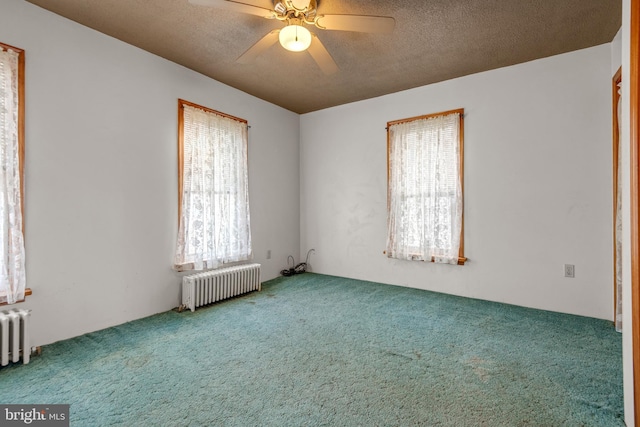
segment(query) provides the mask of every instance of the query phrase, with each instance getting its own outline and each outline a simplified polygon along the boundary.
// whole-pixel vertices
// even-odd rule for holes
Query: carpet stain
[[[399,357],[403,359],[409,360],[416,361],[420,360],[422,358],[422,354],[421,353],[417,351],[413,351],[405,353],[400,353],[390,350],[384,350],[383,353],[390,356]]]
[[[490,379],[491,371],[491,362],[477,357],[473,357],[466,363],[471,367],[473,371],[480,380],[484,382],[488,381]]]
[[[125,364],[126,362],[127,367],[134,368],[140,368],[148,364],[149,362],[149,357],[144,356],[140,356],[133,359],[131,358],[127,358]]]

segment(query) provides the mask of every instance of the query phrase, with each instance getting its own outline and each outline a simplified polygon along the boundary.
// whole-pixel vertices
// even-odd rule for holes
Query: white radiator
[[[260,264],[246,264],[237,266],[229,267],[186,276],[183,277],[182,288],[182,304],[179,311],[188,307],[192,312],[198,307],[253,291],[261,291],[260,270]]]
[[[8,365],[10,361],[15,363],[19,361],[21,354],[24,365],[29,363],[31,349],[30,344],[30,330],[29,323],[31,310],[23,310],[13,309],[15,310],[0,311],[0,365],[4,366]]]

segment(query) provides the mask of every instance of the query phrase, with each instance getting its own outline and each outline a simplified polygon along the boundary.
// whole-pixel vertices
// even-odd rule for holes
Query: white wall
[[[0,41],[26,50],[26,232],[27,280],[34,293],[22,307],[33,309],[33,345],[41,345],[168,310],[179,305],[180,275],[172,271],[177,225],[177,98],[181,98],[249,120],[250,127],[249,148],[251,217],[255,260],[263,264],[263,280],[275,278],[289,255],[299,253],[299,178],[298,164],[299,116],[20,0],[2,0],[0,7]],[[266,260],[266,249],[272,249],[272,260]]]
[[[613,77],[622,64],[622,28],[620,28],[616,35],[611,43],[611,76]]]
[[[612,255],[611,46],[604,45],[457,79],[301,116],[301,251],[316,248],[311,264],[316,272],[425,289],[555,311],[612,319]],[[465,255],[471,260],[464,267],[387,259],[383,253],[386,241],[386,125],[388,121],[457,108],[465,108]],[[563,278],[563,263],[575,264],[576,279]]]

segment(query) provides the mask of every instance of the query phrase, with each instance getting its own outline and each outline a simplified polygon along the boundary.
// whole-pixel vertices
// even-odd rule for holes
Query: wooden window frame
[[[389,130],[391,126],[399,124],[408,123],[413,121],[454,114],[459,114],[460,119],[459,124],[459,176],[463,202],[463,211],[461,221],[461,228],[460,243],[458,255],[458,265],[464,265],[468,259],[464,256],[464,108],[463,108],[419,116],[387,122],[387,209],[387,215],[389,219],[391,193],[390,178],[391,174],[390,167],[390,135]],[[433,256],[430,262],[434,262]]]
[[[614,324],[617,319],[617,300],[617,254],[616,250],[617,240],[617,233],[616,229],[617,219],[618,179],[618,174],[619,166],[618,159],[620,143],[618,109],[618,104],[620,97],[618,85],[622,82],[622,68],[620,67],[612,78],[612,143],[613,167],[613,249],[613,302]]]
[[[22,49],[2,43],[0,43],[0,47],[4,50],[12,50],[18,54],[18,148],[20,184],[21,207],[22,221],[22,228],[24,234],[24,168],[25,146],[25,51]]]
[[[184,170],[184,107],[188,106],[202,110],[208,113],[210,113],[243,123],[248,125],[248,121],[210,108],[181,99],[178,99],[178,228],[180,225],[182,206]],[[175,265],[174,268],[178,271],[186,271],[193,270],[195,264],[191,263],[184,263],[186,264]]]
[[[18,139],[18,156],[20,183],[21,210],[22,222],[22,226],[23,236],[25,231],[24,210],[24,170],[25,148],[25,50],[4,43],[0,43],[1,50],[12,50],[18,54]],[[15,303],[25,302],[26,296],[32,295],[31,288],[25,288],[25,298]],[[5,303],[0,303],[0,305],[8,305]]]
[[[224,113],[181,99],[178,99],[178,222],[180,219],[181,213],[183,186],[184,162],[184,105],[203,110],[203,111],[214,114],[234,120],[243,123],[248,124],[247,120],[243,119]]]

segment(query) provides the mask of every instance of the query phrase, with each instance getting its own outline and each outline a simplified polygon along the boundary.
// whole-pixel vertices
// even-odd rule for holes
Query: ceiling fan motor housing
[[[299,18],[308,24],[313,25],[317,7],[317,0],[283,0],[277,1],[274,2],[274,9],[277,14],[276,19],[283,20],[294,18]]]

